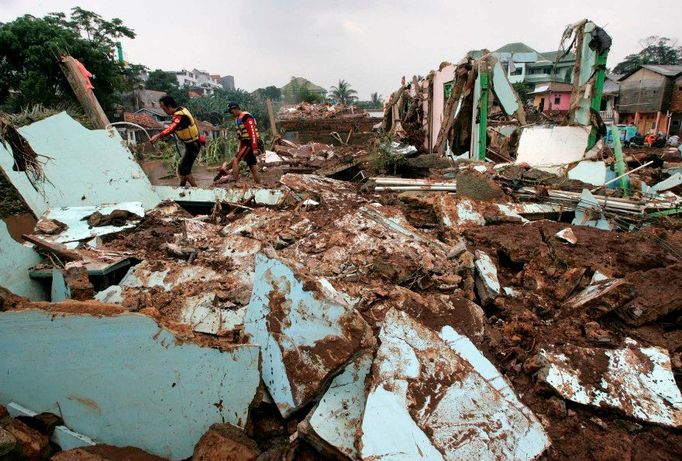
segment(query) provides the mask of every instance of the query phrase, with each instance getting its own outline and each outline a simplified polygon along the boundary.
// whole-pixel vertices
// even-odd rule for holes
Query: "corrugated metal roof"
[[[665,65],[649,64],[640,66],[642,67],[665,76],[674,77],[682,73],[682,65]]]
[[[573,88],[573,85],[568,83],[554,82],[549,82],[549,83],[537,86],[535,90],[530,94],[540,94],[548,92],[552,92],[556,93],[563,92],[572,92]]]

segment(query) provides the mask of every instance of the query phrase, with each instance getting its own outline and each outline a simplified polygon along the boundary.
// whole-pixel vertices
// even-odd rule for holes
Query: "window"
[[[447,102],[451,94],[454,83],[454,80],[450,81],[443,84],[444,96],[444,102]]]
[[[522,75],[523,68],[519,66],[520,67],[515,67],[513,71],[509,74],[511,75],[514,75],[519,76],[517,75]]]
[[[555,96],[554,100],[554,104],[557,105],[559,105],[561,101],[561,100],[560,96]]]

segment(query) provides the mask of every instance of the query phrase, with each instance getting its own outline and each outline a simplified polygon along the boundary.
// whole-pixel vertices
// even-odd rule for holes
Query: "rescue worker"
[[[232,161],[232,176],[231,180],[237,181],[239,177],[239,164],[242,160],[246,162],[253,176],[255,183],[260,184],[260,177],[257,168],[257,157],[264,149],[263,143],[259,136],[256,119],[249,113],[241,110],[240,106],[234,102],[230,102],[227,107],[226,111],[235,117],[235,126],[239,143],[238,150]],[[215,183],[224,182],[218,180],[223,176],[227,176],[227,162],[220,169],[218,174],[214,179]]]
[[[185,149],[184,153],[177,168],[177,173],[180,179],[180,186],[183,187],[188,183],[194,187],[198,187],[191,173],[193,164],[199,153],[201,146],[199,132],[198,128],[192,115],[186,107],[179,107],[173,97],[166,95],[159,99],[160,106],[165,113],[174,116],[169,126],[160,133],[153,136],[149,141],[153,144],[163,138],[174,134],[184,143]]]

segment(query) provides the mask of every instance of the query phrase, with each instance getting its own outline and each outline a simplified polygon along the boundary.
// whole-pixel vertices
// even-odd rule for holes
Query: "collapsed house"
[[[286,171],[272,188],[182,188],[152,185],[114,130],[86,130],[63,113],[18,129],[18,142],[0,146],[0,180],[10,202],[0,219],[0,457],[67,461],[77,459],[300,459],[408,460],[485,459],[677,459],[682,423],[682,340],[680,332],[682,232],[675,216],[681,212],[679,157],[628,172],[640,192],[625,198],[623,191],[589,183],[555,153],[544,165],[459,160],[419,178],[375,177],[364,183],[334,179],[319,173],[336,162],[337,145],[278,143],[274,150],[282,162],[304,159],[318,174]],[[466,62],[463,69],[497,68],[485,60]],[[444,135],[446,150],[458,144],[451,130]],[[644,160],[633,153],[623,156],[623,164]],[[506,91],[492,76],[493,93]]]

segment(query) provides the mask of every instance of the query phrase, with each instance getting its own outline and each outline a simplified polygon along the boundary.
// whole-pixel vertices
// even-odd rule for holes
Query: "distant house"
[[[216,89],[221,89],[223,88],[221,76],[217,75],[212,75],[207,72],[195,69],[191,71],[183,69],[183,70],[173,72],[178,80],[178,84],[181,88],[185,88],[189,90],[191,95],[192,94],[200,96],[213,94]]]
[[[567,83],[548,82],[548,83],[537,84],[535,90],[530,94],[534,96],[533,107],[540,112],[549,113],[567,113],[570,108],[571,95],[573,88],[571,84]]]
[[[226,75],[221,78],[221,82],[223,89],[228,90],[235,90],[235,85],[234,76],[230,75]]]
[[[573,70],[575,63],[575,56],[572,52],[562,56],[555,51],[541,53],[521,42],[515,42],[504,45],[492,53],[498,59],[505,70],[510,83],[525,83],[532,89],[549,82],[564,83],[571,83]]]
[[[160,108],[159,101],[160,98],[166,95],[166,93],[162,91],[143,89],[138,89],[122,95],[124,106],[127,111],[134,112],[143,108],[158,109]]]
[[[285,102],[295,102],[297,96],[297,92],[302,88],[306,88],[309,93],[322,99],[326,97],[327,91],[323,88],[302,77],[293,77],[291,81],[282,87],[281,90],[282,96]]]
[[[134,112],[137,114],[142,113],[147,114],[155,120],[160,123],[169,123],[173,117],[164,112],[161,108],[156,108],[144,107]]]
[[[119,129],[123,137],[129,145],[134,145],[141,144],[148,141],[150,137],[160,132],[164,129],[164,125],[156,120],[148,113],[144,111],[136,113],[125,112],[123,115],[123,121],[137,125],[138,126],[124,125]],[[146,130],[148,137],[145,133]]]
[[[643,65],[619,78],[620,86],[620,93],[617,107],[621,123],[634,124],[640,133],[646,134],[652,131],[665,133],[672,132],[679,132],[682,119],[682,111],[680,105],[680,76],[682,76],[682,65]]]

